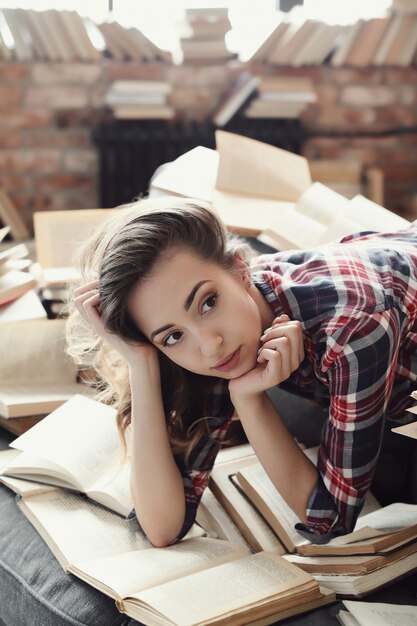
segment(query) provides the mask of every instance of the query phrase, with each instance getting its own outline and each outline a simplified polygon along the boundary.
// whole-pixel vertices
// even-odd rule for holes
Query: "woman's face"
[[[256,288],[249,285],[249,273],[243,261],[238,260],[234,269],[228,272],[216,264],[204,260],[192,251],[184,248],[178,248],[165,255],[157,262],[149,277],[139,283],[131,292],[128,303],[129,312],[138,327],[153,344],[171,360],[185,369],[203,375],[231,379],[239,377],[255,367],[262,332],[270,323],[273,316],[266,302]]]

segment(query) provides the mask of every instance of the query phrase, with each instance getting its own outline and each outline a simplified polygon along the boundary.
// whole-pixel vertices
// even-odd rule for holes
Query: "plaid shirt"
[[[395,233],[363,233],[346,237],[338,242],[306,251],[292,251],[257,257],[253,264],[253,280],[268,301],[275,315],[284,313],[302,323],[306,355],[300,366],[282,386],[304,396],[329,405],[329,416],[322,434],[317,463],[319,478],[308,503],[307,523],[295,526],[301,535],[316,543],[325,543],[335,536],[352,531],[369,487],[378,457],[385,419],[400,422],[410,421],[411,416],[404,411],[410,404],[409,393],[417,388],[417,220],[409,229]],[[187,508],[185,523],[179,536],[184,536],[193,522],[201,495],[208,482],[211,468],[227,432],[233,411],[225,380],[219,382],[211,413],[215,421],[211,435],[202,439],[191,455],[188,469],[177,459],[184,480]]]

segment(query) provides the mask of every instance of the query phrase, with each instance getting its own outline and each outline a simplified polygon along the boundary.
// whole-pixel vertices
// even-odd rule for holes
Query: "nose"
[[[213,329],[207,329],[201,330],[200,327],[199,336],[199,340],[200,350],[202,355],[211,357],[216,355],[219,348],[223,340],[221,334],[217,331]]]

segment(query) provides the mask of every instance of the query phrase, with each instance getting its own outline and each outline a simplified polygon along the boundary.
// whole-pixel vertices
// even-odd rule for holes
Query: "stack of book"
[[[186,31],[186,36],[180,37],[180,42],[184,63],[217,63],[227,61],[235,56],[228,50],[225,39],[225,35],[231,28],[227,8],[199,9],[186,9],[185,14],[185,25],[181,23],[181,29]]]
[[[346,37],[351,27],[349,26],[333,25],[315,20],[293,21],[287,17],[284,21],[280,22],[248,60],[249,63],[264,63],[272,65],[288,65],[294,67],[306,65],[317,65],[326,62]]]
[[[76,256],[81,245],[91,234],[100,221],[110,214],[111,209],[86,209],[82,210],[47,211],[35,212],[33,217],[35,240],[35,250],[36,262],[32,267],[32,273],[37,277],[40,296],[50,318],[63,317],[66,313],[65,304],[68,299],[69,290],[80,278],[79,272],[76,267]]]
[[[170,63],[172,62],[172,56],[170,52],[161,49],[155,44],[142,32],[137,28],[133,27],[127,28],[121,26],[117,21],[99,23],[98,28],[104,40],[106,54],[110,57],[122,61],[128,60],[141,62],[160,61]]]
[[[1,326],[0,361],[0,422],[2,426],[17,434],[23,431],[35,421],[61,405],[77,393],[89,393],[89,388],[84,382],[78,382],[78,372],[75,364],[65,351],[65,320],[61,319],[52,320],[39,318],[39,319],[3,322]]]
[[[243,71],[238,76],[228,91],[224,95],[216,107],[212,115],[212,119],[215,125],[219,127],[223,127],[248,105],[251,100],[255,97],[257,89],[260,83],[261,79],[248,71]]]
[[[258,94],[244,111],[244,116],[252,118],[298,118],[310,103],[314,103],[317,98],[311,79],[299,77],[263,77],[260,82],[257,89]]]
[[[92,62],[100,60],[105,55],[119,60],[156,61],[172,62],[171,55],[154,44],[137,28],[125,28],[115,22],[98,25],[88,18],[83,18],[75,11],[50,9],[45,11],[38,11],[31,9],[15,9],[5,8],[0,11],[0,58],[22,61],[38,60],[56,62],[68,62],[81,61]]]
[[[118,80],[113,82],[105,97],[105,103],[112,108],[113,114],[116,119],[173,119],[175,115],[174,109],[169,103],[169,96],[171,89],[171,85],[165,81]]]
[[[46,313],[36,292],[37,280],[29,271],[32,265],[32,261],[28,258],[29,252],[28,247],[23,243],[15,245],[7,245],[3,243],[0,248],[0,324],[12,321],[18,321],[28,319],[46,318]],[[10,231],[9,226],[0,229],[0,243]]]
[[[334,592],[321,588],[312,575],[287,561],[277,551],[261,551],[254,554],[235,534],[235,541],[208,536],[206,531],[195,525],[184,539],[177,544],[166,548],[154,548],[141,533],[129,527],[124,518],[133,506],[129,486],[129,463],[123,456],[117,431],[114,408],[81,396],[74,397],[14,441],[11,449],[0,453],[0,481],[20,495],[18,505],[46,542],[64,569],[114,599],[119,610],[148,626],[163,624],[186,626],[249,624],[264,626],[336,601]],[[86,494],[88,498],[78,495],[77,491]]]
[[[417,45],[417,10],[414,2],[414,11],[395,9],[391,14],[383,17],[376,17],[368,20],[358,19],[355,23],[345,26],[328,24],[314,20],[284,21],[279,23],[248,61],[253,62],[260,62],[273,65],[284,65],[294,67],[327,63],[337,67],[346,65],[355,67],[378,66],[407,66],[416,63]]]
[[[332,540],[327,544],[321,545],[309,543],[295,531],[294,525],[299,521],[276,489],[248,444],[229,450],[221,451],[212,472],[210,486],[212,491],[246,541],[253,550],[271,550],[310,574],[323,586],[333,590],[341,597],[362,597],[417,569],[417,505],[397,503],[382,508],[370,493],[353,532]],[[304,451],[314,462],[317,450],[313,449]]]

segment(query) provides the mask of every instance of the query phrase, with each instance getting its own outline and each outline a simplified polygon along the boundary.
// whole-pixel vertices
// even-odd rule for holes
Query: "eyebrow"
[[[189,310],[194,300],[196,294],[202,285],[209,281],[207,279],[198,282],[192,289],[187,297],[185,301],[184,307],[187,312]],[[173,327],[173,324],[168,324],[157,329],[151,333],[151,340],[153,340],[155,336]]]

